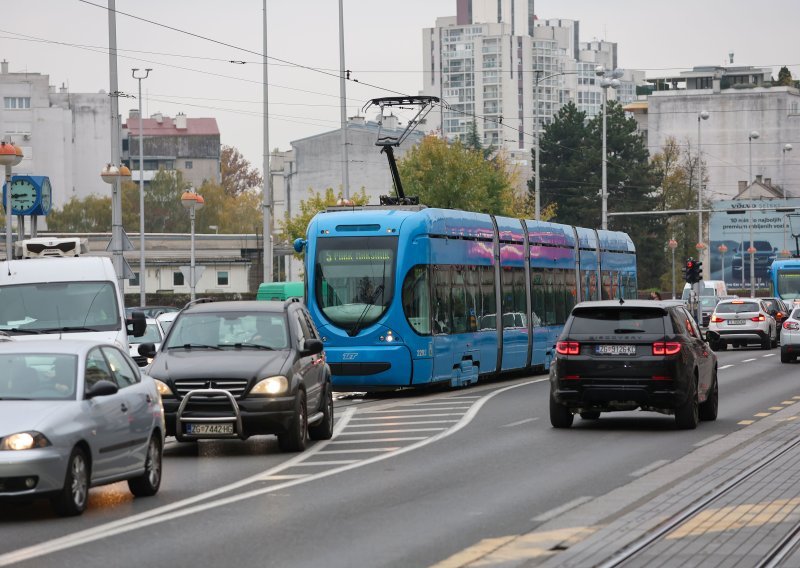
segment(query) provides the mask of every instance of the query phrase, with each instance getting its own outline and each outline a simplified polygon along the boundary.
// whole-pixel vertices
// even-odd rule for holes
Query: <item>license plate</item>
[[[635,346],[631,345],[596,345],[596,354],[603,355],[635,355],[636,350]]]
[[[233,424],[228,423],[218,424],[202,424],[188,423],[186,426],[186,433],[195,435],[204,434],[233,434]]]
[[[737,320],[729,320],[727,321],[728,325],[743,325],[745,324],[745,320],[735,319]]]

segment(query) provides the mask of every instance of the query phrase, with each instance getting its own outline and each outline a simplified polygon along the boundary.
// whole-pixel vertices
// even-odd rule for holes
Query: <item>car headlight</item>
[[[274,376],[263,379],[256,384],[250,392],[250,394],[263,395],[274,395],[281,394],[287,391],[289,386],[289,380],[284,376]]]
[[[164,382],[155,378],[154,381],[158,391],[161,396],[173,396],[173,393],[169,386]]]
[[[34,431],[28,432],[21,432],[10,435],[0,439],[0,450],[6,450],[10,451],[19,450],[26,450],[44,447],[51,445],[50,441],[42,434]]]

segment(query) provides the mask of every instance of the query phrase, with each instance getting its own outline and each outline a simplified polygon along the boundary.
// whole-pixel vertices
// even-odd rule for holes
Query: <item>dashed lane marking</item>
[[[525,419],[508,424],[502,426],[502,427],[507,428],[513,427],[539,420],[539,418],[538,417],[535,417],[531,418]]]
[[[743,363],[747,362],[751,362],[756,360],[756,358],[748,358],[750,359],[746,359],[742,361]]]
[[[364,421],[372,421],[393,419],[402,419],[415,418],[418,416],[409,416],[407,415],[403,416],[399,415],[388,415],[386,416],[374,416],[353,418],[352,420],[353,422]],[[436,413],[434,414],[424,414],[424,417],[429,418],[433,417],[462,416],[463,413]]]
[[[771,413],[764,412],[760,412],[753,415],[755,417],[760,418],[767,417],[771,415]]]
[[[756,420],[743,420],[736,423],[739,425],[750,425],[756,422],[754,421]]]
[[[338,437],[347,436],[357,436],[377,434],[392,434],[396,433],[419,432],[438,432],[446,430],[446,428],[442,427],[440,428],[425,428],[403,429],[381,430],[368,431],[350,432],[344,432]]]
[[[735,365],[729,364],[727,365],[723,365],[725,366],[718,367],[718,370],[721,370],[733,367]]]
[[[417,441],[425,439],[424,435],[415,437],[403,437],[381,438],[375,438],[360,440],[333,440],[329,442],[329,445],[340,444],[355,444],[380,443],[406,441]]]
[[[770,357],[775,356],[775,353],[771,353],[767,354],[761,356],[763,357]]]

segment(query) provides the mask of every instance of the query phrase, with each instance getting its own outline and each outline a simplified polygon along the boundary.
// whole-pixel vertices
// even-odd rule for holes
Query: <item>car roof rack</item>
[[[214,302],[214,298],[208,297],[204,297],[202,298],[198,298],[189,302],[186,303],[182,309],[184,310],[192,306],[197,304],[210,303]]]

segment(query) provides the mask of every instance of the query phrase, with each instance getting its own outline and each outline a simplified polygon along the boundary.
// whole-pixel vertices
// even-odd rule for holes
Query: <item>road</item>
[[[597,422],[577,419],[572,430],[554,430],[548,422],[548,383],[544,375],[499,381],[461,390],[388,397],[347,397],[336,402],[336,434],[332,442],[316,442],[304,454],[282,454],[271,436],[242,441],[204,441],[197,444],[167,443],[162,491],[153,498],[133,500],[124,483],[93,489],[88,511],[81,518],[61,519],[54,516],[45,502],[29,506],[4,506],[0,514],[0,564],[36,567],[91,566],[402,566],[461,565],[505,538],[532,530],[563,512],[574,509],[748,425],[800,398],[797,364],[780,364],[779,350],[738,349],[719,353],[720,409],[717,422],[703,423],[694,431],[676,431],[672,417],[638,412],[604,415]]]

